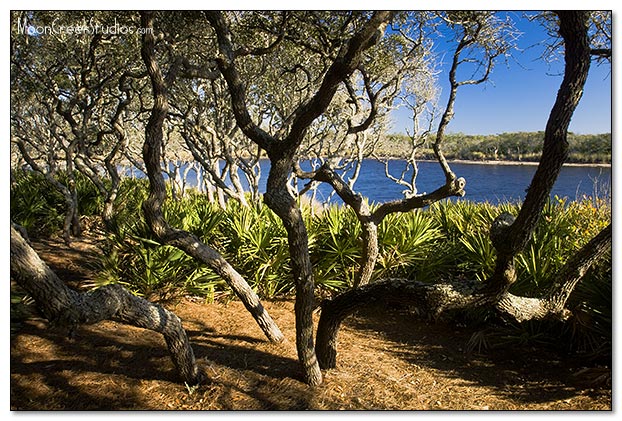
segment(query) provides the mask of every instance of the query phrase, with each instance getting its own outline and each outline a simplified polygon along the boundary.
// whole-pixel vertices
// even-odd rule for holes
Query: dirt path
[[[97,410],[160,410],[209,409],[232,410],[265,409],[298,410],[372,409],[535,410],[611,410],[611,387],[593,384],[593,379],[600,374],[610,375],[609,371],[592,368],[586,372],[581,361],[535,349],[507,350],[470,355],[463,350],[473,332],[439,324],[430,325],[415,318],[406,311],[385,311],[371,309],[348,319],[339,337],[338,368],[324,372],[325,383],[313,390],[301,382],[296,357],[292,300],[275,300],[264,303],[286,336],[285,343],[277,345],[267,342],[249,314],[238,301],[208,304],[186,299],[172,308],[183,320],[198,359],[210,382],[191,390],[180,384],[162,338],[155,333],[110,322],[80,328],[73,339],[63,333],[49,328],[44,320],[24,311],[11,336],[11,408],[15,410]],[[64,276],[82,280],[90,275],[78,265],[72,268],[68,259],[89,259],[84,250],[64,253],[58,244],[38,244],[36,248],[56,268],[65,267]]]

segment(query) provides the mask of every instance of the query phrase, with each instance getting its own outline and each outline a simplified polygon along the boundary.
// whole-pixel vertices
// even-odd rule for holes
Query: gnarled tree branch
[[[542,211],[550,195],[551,190],[567,157],[568,151],[567,133],[571,118],[580,100],[590,67],[590,46],[587,32],[589,12],[575,11],[559,11],[559,31],[565,42],[565,67],[564,76],[545,128],[543,151],[538,167],[527,192],[525,200],[515,221],[508,230],[498,254],[495,272],[490,281],[499,285],[508,284],[506,277],[516,254],[524,248],[540,217]]]
[[[73,329],[82,324],[93,324],[106,320],[112,320],[155,331],[163,335],[174,363],[183,381],[190,385],[199,384],[206,376],[198,367],[186,333],[179,318],[173,313],[160,306],[134,295],[118,284],[107,285],[91,291],[82,293],[69,289],[61,279],[44,263],[13,226],[11,226],[10,251],[11,277],[32,296],[40,310],[52,325]]]

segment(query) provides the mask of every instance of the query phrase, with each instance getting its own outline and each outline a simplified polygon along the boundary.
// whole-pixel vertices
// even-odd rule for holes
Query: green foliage
[[[164,215],[172,226],[192,233],[222,254],[247,280],[253,289],[265,298],[290,292],[293,288],[290,270],[287,236],[276,215],[266,207],[255,207],[243,208],[236,202],[230,201],[227,208],[223,210],[208,201],[205,196],[192,193],[179,200],[168,200],[163,208]],[[98,283],[122,282],[135,292],[144,295],[170,297],[175,290],[177,294],[189,293],[202,296],[209,300],[214,299],[215,294],[231,294],[225,282],[208,267],[187,255],[182,251],[171,246],[162,246],[157,243],[142,217],[138,220],[134,217],[141,214],[139,208],[134,208],[133,216],[118,224],[117,232],[109,237],[107,243],[108,251],[104,258],[104,271]],[[127,215],[133,214],[130,208],[126,208]]]
[[[28,233],[34,237],[51,235],[62,229],[63,221],[67,207],[64,196],[41,174],[33,171],[12,170],[12,179],[10,193],[10,207],[11,219],[16,223],[25,227]],[[103,205],[103,199],[96,187],[87,177],[77,171],[74,177],[80,215],[87,216],[100,215]],[[58,180],[64,185],[68,185],[68,175],[62,171],[58,176]]]
[[[116,229],[106,239],[102,261],[102,269],[94,286],[99,286],[111,283],[121,283],[136,294],[163,301],[175,299],[184,294],[202,295],[208,301],[214,299],[214,294],[226,286],[225,282],[210,269],[173,246],[161,245],[153,239],[153,235],[142,217],[140,210],[142,200],[124,201],[125,206],[117,217]],[[211,238],[211,230],[215,229],[219,221],[215,208],[200,196],[190,196],[182,202],[169,201],[164,209],[165,214],[175,222],[179,228],[187,229],[205,240]],[[133,193],[142,197],[146,186],[141,180],[125,180],[120,199],[129,198]]]
[[[445,260],[440,271],[446,275],[460,276],[482,280],[491,275],[494,268],[496,256],[494,249],[488,238],[488,231],[492,222],[497,215],[504,212],[516,215],[519,209],[518,205],[507,203],[499,205],[493,205],[489,203],[477,203],[466,201],[455,202],[444,201],[436,203],[429,208],[430,215],[439,225],[444,238],[443,246],[435,250],[436,256]]]
[[[288,249],[287,235],[277,216],[268,208],[264,206],[241,207],[237,202],[230,201],[221,227],[223,252],[236,269],[245,275],[251,286],[261,295],[267,297],[273,297],[278,294],[291,292],[294,288],[291,278],[291,268]]]
[[[32,237],[49,235],[56,232],[62,228],[66,206],[62,194],[55,189],[41,174],[30,171],[13,170],[10,194],[10,212],[12,221],[24,227]]]
[[[115,227],[115,232],[125,229],[137,216],[141,215],[141,205],[147,197],[148,191],[148,180],[144,179],[129,178],[125,178],[121,181],[115,204],[115,214],[113,223]]]
[[[100,286],[110,283],[120,283],[138,295],[144,296],[156,301],[167,301],[176,299],[181,295],[187,293],[204,296],[208,300],[212,299],[217,287],[224,282],[208,268],[200,264],[180,250],[171,246],[163,246],[147,238],[141,237],[138,233],[147,227],[137,225],[131,235],[127,230],[125,236],[111,235],[108,239],[106,250],[102,259],[102,269],[97,278],[94,286]]]
[[[379,228],[379,238],[380,254],[376,270],[376,278],[387,277],[415,277],[420,280],[425,280],[438,273],[434,269],[438,267],[438,262],[434,259],[433,254],[439,242],[442,238],[441,230],[431,218],[423,211],[416,211],[407,213],[388,215]]]
[[[308,229],[315,241],[312,249],[312,261],[317,284],[331,290],[344,290],[353,285],[354,280],[362,250],[361,238],[361,226],[353,211],[348,208],[343,208],[336,206],[332,206],[314,219]]]
[[[169,222],[173,226],[179,229],[191,232],[197,236],[203,241],[208,243],[217,242],[219,238],[217,228],[225,216],[216,205],[210,202],[205,196],[197,194],[191,192],[190,194],[181,200],[170,200],[166,202],[163,211],[164,216]]]
[[[514,293],[529,296],[537,296],[550,286],[552,277],[571,255],[602,230],[609,222],[611,217],[610,208],[607,204],[600,200],[585,199],[579,202],[568,202],[564,199],[555,198],[548,203],[531,238],[524,251],[518,255],[516,263],[517,279],[511,290]]]

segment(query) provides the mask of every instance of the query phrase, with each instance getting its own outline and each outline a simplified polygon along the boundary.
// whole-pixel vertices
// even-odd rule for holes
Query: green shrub
[[[565,199],[556,198],[549,201],[544,210],[537,226],[531,238],[524,251],[517,256],[516,266],[517,280],[510,290],[518,295],[537,296],[549,288],[554,275],[570,256],[601,231],[610,221],[610,207],[602,201],[588,198],[578,202],[569,202]]]
[[[30,171],[13,170],[10,194],[10,213],[12,221],[24,227],[30,235],[34,237],[50,235],[62,229],[66,206],[63,196],[41,174]]]
[[[442,232],[434,220],[423,211],[414,211],[406,213],[388,215],[379,228],[379,244],[380,254],[376,270],[376,278],[389,277],[415,277],[420,280],[427,280],[437,272],[440,261],[434,258],[434,252],[442,238]]]
[[[430,216],[439,226],[443,238],[434,254],[443,261],[440,271],[445,277],[464,277],[484,280],[493,273],[496,256],[496,253],[489,240],[489,229],[495,217],[504,212],[516,215],[519,209],[518,205],[509,203],[498,205],[487,203],[476,203],[468,201],[462,201],[454,202],[447,200],[433,204],[429,209]]]
[[[294,288],[293,281],[291,275],[288,245],[286,232],[278,217],[266,206],[251,205],[250,207],[242,207],[236,202],[230,200],[221,226],[222,244],[225,254],[235,268],[243,274],[254,290],[264,297],[270,297],[291,292]]]
[[[126,236],[122,237],[111,235],[108,240],[105,252],[102,258],[102,269],[96,279],[94,286],[100,286],[111,283],[120,283],[138,295],[143,296],[155,301],[167,301],[174,300],[185,294],[192,294],[202,296],[209,300],[214,298],[213,294],[223,282],[215,273],[180,250],[171,246],[163,246],[147,238],[129,234],[126,230]]]
[[[361,238],[361,225],[353,211],[349,208],[333,205],[328,208],[320,215],[316,216],[308,227],[312,239],[311,256],[317,285],[328,290],[344,290],[352,286],[361,256],[362,249]]]
[[[34,237],[51,235],[62,229],[64,217],[67,207],[64,196],[41,174],[33,171],[12,170],[12,180],[10,194],[10,207],[11,219],[18,224],[24,226],[29,234]],[[75,183],[78,202],[78,211],[81,216],[87,216],[100,215],[103,208],[103,199],[95,185],[83,174],[75,172]],[[60,172],[57,178],[61,184],[68,185],[68,178],[66,172]]]
[[[112,222],[114,227],[113,231],[119,234],[125,230],[131,228],[137,218],[142,218],[142,204],[147,197],[149,185],[147,179],[129,178],[122,178],[115,202],[115,214]]]

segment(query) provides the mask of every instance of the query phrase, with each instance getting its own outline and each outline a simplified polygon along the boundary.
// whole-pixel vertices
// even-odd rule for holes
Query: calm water
[[[466,194],[463,198],[455,200],[468,200],[478,202],[488,201],[494,203],[505,201],[512,201],[523,200],[537,167],[532,165],[500,165],[466,164],[452,163],[451,167],[456,176],[466,178]],[[567,197],[572,201],[585,195],[594,196],[596,190],[599,195],[610,194],[611,178],[611,169],[596,167],[564,167],[552,191],[552,196]],[[404,189],[390,182],[384,178],[384,164],[376,161],[369,160],[364,162],[361,174],[368,177],[359,177],[356,186],[362,194],[366,195],[376,201],[384,201],[403,197],[400,192]],[[419,167],[419,174],[417,178],[417,186],[419,193],[432,192],[444,183],[444,175],[437,162],[420,162]],[[390,163],[389,168],[394,175],[398,175],[400,170],[404,165],[403,161],[395,161]]]
[[[535,165],[493,165],[452,163],[451,167],[455,174],[466,179],[466,196],[452,200],[468,200],[478,202],[488,201],[493,203],[522,200],[536,170]],[[571,200],[579,199],[583,196],[610,195],[611,181],[611,167],[571,167],[563,168],[550,196],[566,197]],[[383,202],[403,198],[402,192],[404,188],[385,178],[384,163],[369,159],[363,162],[361,172],[354,189],[374,202]],[[444,176],[437,162],[420,162],[417,186],[419,193],[434,191],[444,183]],[[389,162],[389,169],[394,176],[398,176],[404,167],[404,161],[394,160]],[[265,192],[265,184],[269,169],[269,161],[262,161],[262,178],[259,191]],[[329,196],[332,190],[328,185],[322,184],[318,190],[317,198],[322,201]],[[196,175],[192,170],[188,175],[188,183],[196,186]],[[339,203],[339,198],[334,194],[331,201]]]

